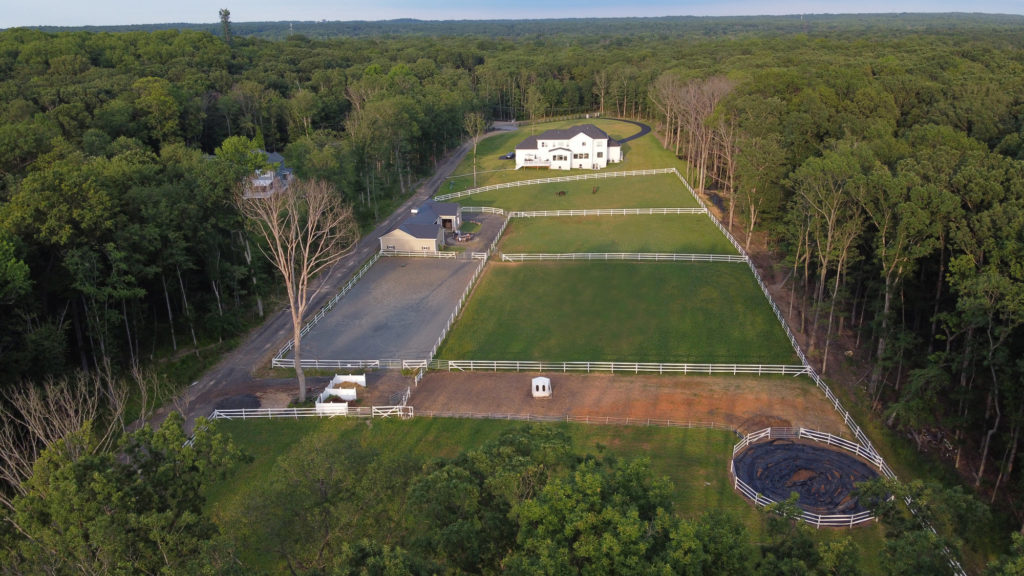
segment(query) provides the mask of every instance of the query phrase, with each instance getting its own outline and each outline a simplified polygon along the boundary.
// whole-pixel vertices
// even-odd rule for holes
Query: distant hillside
[[[939,32],[955,29],[962,31],[976,27],[1018,29],[1024,24],[1024,16],[962,13],[932,14],[905,13],[901,14],[834,14],[771,16],[714,17],[675,16],[652,18],[586,18],[530,20],[458,20],[428,21],[409,19],[378,21],[293,21],[232,23],[232,30],[237,35],[271,39],[282,39],[295,35],[319,39],[346,37],[418,35],[425,36],[473,36],[482,35],[504,38],[517,38],[555,34],[602,35],[637,35],[675,37],[687,36],[710,37],[741,34],[788,33],[822,34],[855,33],[883,29],[906,33]],[[109,32],[148,31],[173,29],[206,31],[219,35],[220,23],[205,24],[176,23],[135,25],[67,27],[42,26],[34,28],[47,32],[76,31]]]

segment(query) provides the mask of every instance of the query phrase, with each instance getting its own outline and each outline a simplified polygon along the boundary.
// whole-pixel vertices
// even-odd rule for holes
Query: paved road
[[[187,430],[198,416],[209,416],[217,403],[228,396],[240,393],[240,386],[251,392],[262,391],[263,387],[280,386],[280,380],[262,382],[252,377],[259,367],[267,366],[278,349],[291,338],[291,319],[287,309],[269,313],[267,320],[250,334],[238,348],[228,354],[175,401],[159,409],[149,421],[153,424],[159,424],[170,410],[180,409],[185,412]],[[438,190],[441,184],[454,170],[471,147],[471,143],[466,142],[440,163],[432,177],[420,183],[415,193],[390,216],[380,223],[375,230],[361,239],[353,252],[337,263],[312,284],[309,309],[311,317],[323,306],[379,247],[379,237],[396,226],[410,213],[410,209],[421,204]],[[500,132],[494,131],[484,137]]]

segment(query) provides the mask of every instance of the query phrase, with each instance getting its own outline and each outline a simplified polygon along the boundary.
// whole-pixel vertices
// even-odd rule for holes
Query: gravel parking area
[[[439,336],[480,261],[425,258],[384,257],[379,259],[345,297],[302,339],[303,359],[340,360],[421,359],[426,357]]]

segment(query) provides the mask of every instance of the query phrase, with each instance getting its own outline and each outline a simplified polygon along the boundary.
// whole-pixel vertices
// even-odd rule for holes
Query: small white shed
[[[552,393],[550,379],[546,377],[534,377],[532,381],[531,391],[534,398],[550,398]]]

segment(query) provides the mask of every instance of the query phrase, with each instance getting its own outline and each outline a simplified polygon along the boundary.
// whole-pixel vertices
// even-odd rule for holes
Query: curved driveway
[[[618,140],[619,143],[625,143],[639,138],[649,133],[651,130],[650,126],[637,121],[615,118],[609,119],[632,124],[640,127],[640,131],[628,137]]]

